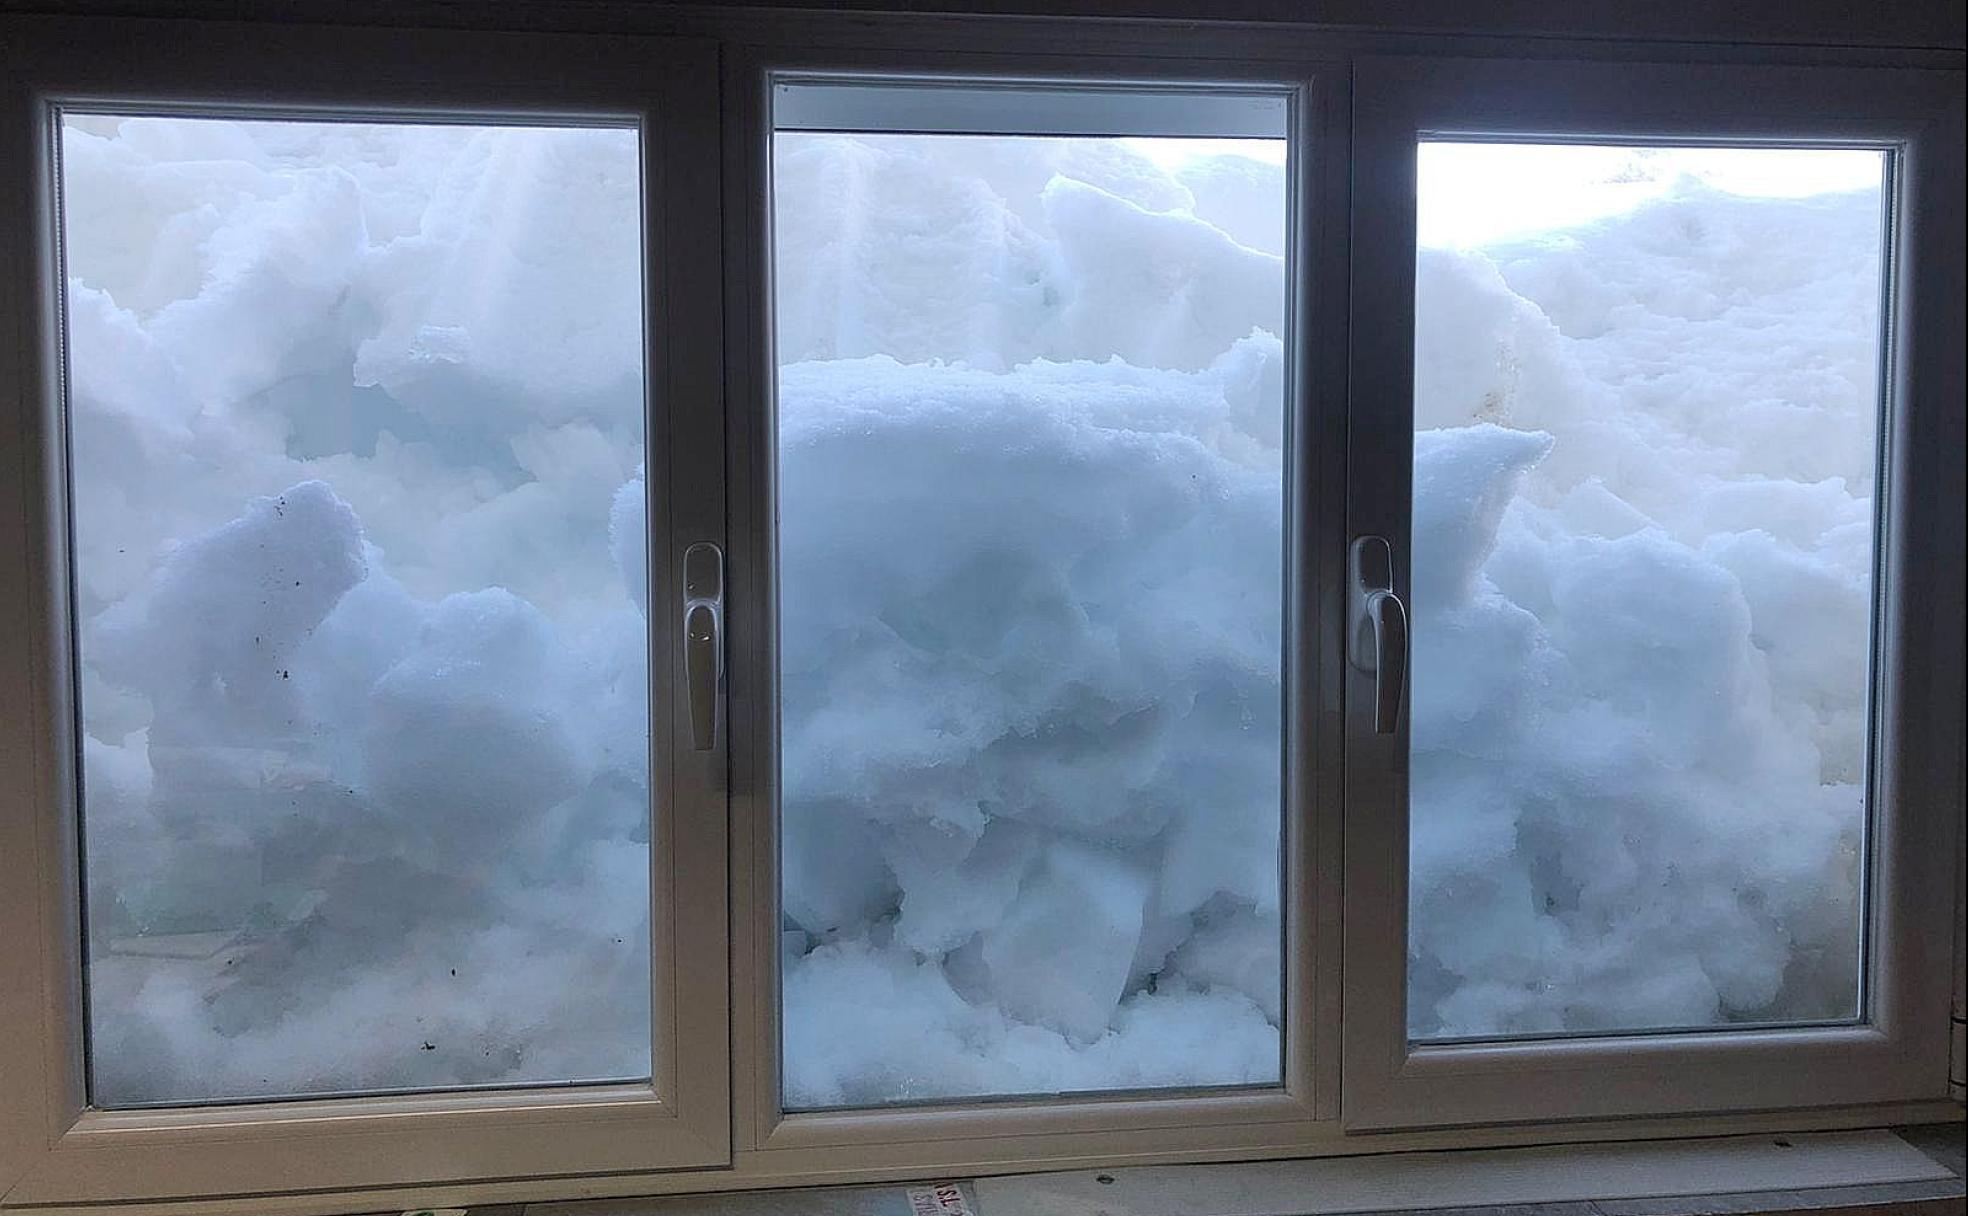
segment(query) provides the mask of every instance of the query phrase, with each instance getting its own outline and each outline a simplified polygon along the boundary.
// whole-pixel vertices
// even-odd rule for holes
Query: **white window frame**
[[[1338,768],[1315,757],[1336,754],[1340,739],[1316,707],[1336,704],[1340,687],[1319,617],[1316,537],[1339,521],[1334,446],[1317,442],[1344,404],[1337,388],[1345,351],[1335,342],[1343,188],[1343,63],[1304,55],[1185,64],[1125,55],[778,50],[756,51],[734,66],[735,98],[726,119],[744,146],[745,161],[729,182],[735,299],[750,298],[730,333],[733,475],[732,676],[735,942],[734,996],[740,1116],[735,1147],[740,1165],[777,1175],[844,1180],[877,1168],[905,1172],[1024,1165],[1126,1153],[1182,1156],[1305,1152],[1331,1136],[1337,1111]],[[772,90],[779,81],[928,86],[932,91],[907,109],[912,130],[973,131],[980,112],[1005,121],[1001,132],[1122,135],[1144,123],[1171,134],[1160,98],[1125,108],[1086,103],[1104,89],[1163,94],[1263,91],[1286,99],[1289,140],[1287,290],[1286,653],[1281,898],[1286,933],[1282,1083],[1226,1090],[1173,1089],[940,1102],[844,1111],[787,1111],[780,1092],[776,535],[776,405],[771,296],[746,288],[770,280]],[[881,129],[879,110],[850,95],[833,105],[832,117]],[[979,100],[990,89],[1017,100]]]
[[[1408,930],[1407,715],[1393,734],[1374,733],[1372,677],[1349,678],[1344,1122],[1358,1129],[1882,1103],[1944,1097],[1953,929],[1944,910],[1955,892],[1954,845],[1961,804],[1958,744],[1961,721],[1962,131],[1958,75],[1837,68],[1386,57],[1360,60],[1355,75],[1350,532],[1393,539],[1397,590],[1406,595],[1411,502],[1417,141],[1429,138],[1837,144],[1890,148],[1896,163],[1896,204],[1889,232],[1878,582],[1863,1016],[1851,1027],[1638,1034],[1455,1045],[1410,1044],[1405,1000]]]
[[[678,677],[677,585],[682,549],[692,541],[721,542],[724,522],[717,207],[717,64],[715,47],[696,41],[127,21],[104,26],[52,18],[10,26],[2,160],[28,169],[6,183],[0,225],[7,235],[1,381],[16,387],[0,448],[0,481],[21,492],[0,511],[0,563],[10,572],[0,604],[8,708],[0,752],[0,916],[12,945],[0,958],[5,1106],[0,1115],[0,1177],[12,1205],[55,1205],[494,1180],[719,1166],[729,1162],[725,750],[689,751],[687,700]],[[651,917],[653,1078],[651,1082],[104,1111],[89,1108],[84,1080],[74,715],[68,597],[65,430],[55,205],[56,111],[62,104],[166,112],[390,120],[633,121],[642,131],[647,443],[652,467],[650,635],[652,770]]]
[[[1412,231],[1406,280],[1359,291],[1404,203],[1386,164],[1387,95],[1417,71],[1491,82],[1493,113],[1540,114],[1540,87],[1605,112],[1626,72],[1696,72],[1724,115],[1749,81],[1791,80],[1763,98],[1766,133],[1853,93],[1877,129],[1929,106],[1918,147],[1941,165],[1914,198],[1938,266],[1909,273],[1902,388],[1924,402],[1900,496],[1899,551],[1933,557],[1930,615],[1904,614],[1909,653],[1927,660],[1898,686],[1934,714],[1900,736],[1902,754],[1954,758],[1901,781],[1948,838],[1915,866],[1892,914],[1945,916],[1953,893],[1915,905],[1959,845],[1961,689],[1961,545],[1958,527],[1962,303],[1932,286],[1961,278],[1960,244],[1931,238],[1933,216],[1960,216],[1960,75],[1941,54],[1542,42],[1591,63],[1508,63],[1466,78],[1446,54],[1523,53],[1523,42],[1312,29],[913,17],[615,14],[605,18],[667,35],[478,33],[129,18],[0,17],[0,163],[34,171],[0,179],[0,385],[18,387],[0,443],[0,921],[0,1194],[39,1213],[278,1216],[468,1203],[567,1200],[1038,1169],[1865,1126],[1953,1116],[1940,1062],[1935,1086],[1809,1086],[1781,1109],[1761,1090],[1723,1104],[1661,1088],[1624,1042],[1586,1042],[1604,1056],[1551,1063],[1572,1045],[1540,1043],[1474,1070],[1476,1098],[1408,1067],[1397,989],[1405,947],[1405,842],[1385,839],[1393,792],[1370,781],[1375,755],[1358,744],[1362,689],[1344,673],[1345,536],[1394,527],[1388,509],[1404,509],[1412,428],[1368,371],[1406,365],[1367,340],[1362,317],[1412,317]],[[653,716],[672,786],[654,888],[673,913],[657,947],[657,992],[687,993],[670,1036],[681,1108],[665,1115],[647,1095],[551,1090],[301,1102],[96,1116],[81,1110],[66,621],[56,434],[45,98],[111,97],[315,106],[371,115],[555,112],[641,115],[649,190],[647,222],[677,256],[648,259],[651,393],[651,452],[668,439],[668,501],[652,503],[652,605],[672,604],[683,546],[728,537],[729,726],[715,753],[686,754],[659,723],[688,720],[682,689]],[[778,1097],[777,893],[770,220],[770,81],[777,72],[1038,81],[1262,84],[1294,91],[1294,152],[1291,277],[1286,847],[1286,1074],[1282,1086],[1244,1091],[1133,1093],[789,1115]],[[1562,1095],[1569,1082],[1609,1088],[1603,1118],[1582,1122]],[[652,613],[651,668],[676,663],[674,622]],[[1779,57],[1892,63],[1879,69],[1753,67]],[[1930,1018],[1922,980],[1883,1037]],[[1806,1041],[1784,1045],[1767,1071],[1817,1061]],[[1639,57],[1718,61],[1701,68],[1636,68]],[[1397,469],[1399,494],[1358,488]],[[1921,1030],[1903,1075],[1932,1053]]]

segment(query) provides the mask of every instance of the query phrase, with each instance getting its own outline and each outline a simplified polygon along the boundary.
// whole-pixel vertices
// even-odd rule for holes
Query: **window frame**
[[[716,300],[722,284],[716,218],[717,48],[701,40],[334,29],[135,19],[104,25],[53,18],[22,20],[10,28],[4,159],[25,169],[4,193],[7,336],[0,375],[20,388],[3,450],[7,480],[26,492],[4,510],[4,562],[32,576],[0,599],[5,636],[30,640],[8,651],[8,686],[31,690],[0,754],[5,789],[33,791],[0,820],[0,908],[26,945],[0,958],[0,988],[10,993],[0,1051],[10,1099],[0,1130],[0,1180],[10,1205],[64,1205],[270,1192],[345,1192],[385,1182],[421,1186],[726,1165],[730,1156],[724,750],[689,752],[676,613],[649,614],[652,784],[652,1080],[639,1082],[100,1110],[88,1106],[82,993],[75,700],[69,597],[65,375],[57,195],[58,107],[387,121],[633,122],[641,129],[646,444],[651,465],[666,471],[648,504],[652,606],[676,604],[682,551],[688,541],[724,539],[720,334],[714,309],[669,308],[668,299]]]
[[[1329,441],[1339,409],[1339,312],[1343,309],[1344,61],[1301,54],[1222,60],[1149,58],[1139,54],[975,53],[859,47],[752,47],[728,65],[727,131],[734,155],[727,177],[730,321],[728,330],[733,584],[730,704],[733,735],[734,1062],[740,1096],[735,1157],[754,1168],[812,1176],[841,1166],[923,1170],[964,1163],[1062,1162],[1118,1151],[1271,1153],[1301,1151],[1329,1134],[1337,1107],[1337,766],[1312,759],[1338,752],[1330,708],[1338,704],[1337,634],[1317,624],[1340,588],[1319,562],[1315,536],[1338,521],[1337,447]],[[1230,1090],[1180,1089],[960,1100],[847,1110],[787,1111],[780,1097],[776,537],[776,357],[773,349],[771,159],[773,85],[780,81],[895,79],[934,83],[1168,89],[1276,90],[1289,96],[1287,300],[1286,653],[1281,905],[1285,912],[1286,954],[1283,1076],[1279,1085]]]
[[[1961,451],[1961,107],[1946,74],[1852,68],[1387,57],[1360,60],[1355,74],[1350,535],[1384,535],[1394,542],[1397,591],[1407,594],[1412,475],[1416,141],[1429,138],[1859,144],[1892,148],[1897,170],[1884,270],[1886,285],[1875,640],[1863,1019],[1855,1026],[1696,1031],[1433,1045],[1408,1042],[1405,999],[1408,905],[1407,715],[1394,735],[1373,733],[1371,677],[1349,673],[1347,750],[1346,1043],[1344,1122],[1353,1129],[1770,1109],[1944,1098],[1952,927],[1935,915],[1951,899],[1961,777],[1921,758],[1954,754],[1960,724],[1961,646],[1944,625],[1962,620],[1960,564],[1943,573],[1949,522],[1941,503],[1961,502],[1961,463],[1935,454]]]
[[[1349,688],[1341,681],[1348,478],[1361,420],[1347,408],[1352,266],[1358,197],[1349,113],[1383,56],[1575,56],[1594,72],[1654,60],[1705,65],[1719,80],[1772,63],[1863,64],[1893,92],[1924,73],[1960,128],[1960,51],[1785,45],[1732,19],[1705,27],[1710,43],[1650,41],[1659,31],[1559,23],[1533,41],[1473,18],[1465,32],[1399,33],[1311,25],[890,13],[869,16],[655,7],[524,10],[478,18],[432,0],[347,16],[327,0],[302,0],[282,17],[231,23],[184,18],[0,16],[0,165],[35,165],[37,135],[21,101],[38,80],[75,93],[90,79],[178,94],[203,75],[244,91],[307,88],[328,99],[353,87],[415,107],[457,109],[492,92],[509,108],[535,96],[685,88],[650,78],[646,48],[691,46],[690,164],[721,151],[718,169],[677,178],[719,232],[672,220],[701,307],[680,311],[670,384],[694,406],[672,412],[724,456],[670,471],[727,493],[716,517],[693,520],[695,532],[729,534],[729,765],[701,775],[728,790],[729,819],[701,825],[729,849],[698,848],[691,872],[705,898],[679,907],[694,933],[728,935],[729,971],[701,977],[721,1015],[696,1019],[722,1078],[730,1118],[702,1134],[729,1140],[729,1164],[584,1172],[566,1165],[519,1174],[512,1155],[475,1176],[455,1158],[443,1183],[377,1157],[363,1180],[314,1189],[284,1174],[254,1193],[220,1178],[197,1198],[145,1200],[127,1188],[112,1201],[123,1216],[298,1216],[399,1206],[545,1201],[566,1214],[640,1211],[592,1199],[1047,1169],[1850,1128],[1959,1117],[1959,1104],[1926,1096],[1882,1104],[1832,1098],[1793,1108],[1708,1113],[1675,1105],[1585,1121],[1544,1109],[1513,1122],[1386,1131],[1341,1111],[1341,1014],[1341,850],[1361,816],[1342,802]],[[776,1028],[761,1033],[759,1016],[776,1016],[777,994],[760,992],[778,959],[754,897],[777,881],[759,868],[774,756],[754,746],[775,666],[746,643],[771,616],[769,502],[758,486],[770,474],[769,168],[767,70],[1234,81],[1310,79],[1319,170],[1300,173],[1293,217],[1309,237],[1288,265],[1295,282],[1327,286],[1286,342],[1310,381],[1290,396],[1313,450],[1292,508],[1292,578],[1301,603],[1327,625],[1294,654],[1291,750],[1305,759],[1287,789],[1313,808],[1288,856],[1310,874],[1312,950],[1291,960],[1313,978],[1314,1049],[1303,1096],[1270,1092],[1198,1099],[1125,1096],[784,1116],[776,1099]],[[9,1188],[61,1135],[60,978],[75,967],[70,911],[57,894],[60,818],[47,811],[65,763],[48,723],[59,718],[60,613],[46,588],[51,524],[39,368],[50,355],[35,276],[47,274],[33,186],[0,184],[0,385],[17,386],[19,428],[0,428],[0,569],[29,575],[0,588],[0,694],[21,690],[30,712],[0,715],[0,791],[0,835],[0,927],[26,946],[0,953],[0,1090],[32,1092],[28,1103],[0,1102],[0,1197],[47,1214],[105,1209]],[[1914,315],[1938,402],[1961,401],[1961,304],[1925,298]],[[318,1165],[334,1138],[291,1122],[231,1143],[243,1172],[265,1144]],[[1945,711],[1928,736],[1959,743],[1959,639],[1924,678]],[[1960,414],[1941,407],[1926,468],[1964,450]],[[1961,545],[1944,530],[1930,537],[1938,586],[1960,585]],[[1959,760],[1932,780],[1936,815],[1961,814]],[[157,1139],[149,1163],[167,1172],[197,1132]],[[439,1139],[513,1112],[461,1110]],[[528,1150],[571,1140],[549,1127],[521,1139]],[[682,549],[674,545],[651,579],[674,577]],[[472,34],[421,27],[506,25],[511,32]],[[352,66],[336,48],[352,44],[372,53]],[[1714,42],[1726,25],[1745,41]]]

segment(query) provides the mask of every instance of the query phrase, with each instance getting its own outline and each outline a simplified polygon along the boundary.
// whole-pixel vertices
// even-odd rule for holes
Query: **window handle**
[[[692,750],[711,751],[716,745],[719,701],[723,683],[722,615],[724,598],[723,554],[717,545],[707,542],[690,544],[684,556],[684,596],[683,611],[685,676],[689,700]]]
[[[1393,565],[1391,547],[1385,538],[1365,535],[1355,540],[1350,551],[1349,626],[1349,654],[1352,664],[1363,673],[1375,676],[1374,730],[1379,734],[1392,734],[1396,729],[1405,689],[1409,650],[1408,616],[1404,604],[1393,588]]]

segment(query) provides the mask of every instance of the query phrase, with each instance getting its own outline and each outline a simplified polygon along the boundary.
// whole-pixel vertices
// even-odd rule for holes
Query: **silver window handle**
[[[1363,536],[1355,540],[1350,549],[1349,624],[1349,657],[1356,669],[1376,677],[1374,724],[1375,733],[1390,734],[1396,730],[1404,694],[1409,652],[1408,618],[1404,604],[1393,588],[1393,565],[1391,548],[1385,537]]]
[[[700,541],[689,546],[684,557],[684,591],[683,614],[685,676],[689,702],[692,750],[711,751],[716,745],[719,701],[723,683],[722,616],[724,597],[723,554],[717,545]]]

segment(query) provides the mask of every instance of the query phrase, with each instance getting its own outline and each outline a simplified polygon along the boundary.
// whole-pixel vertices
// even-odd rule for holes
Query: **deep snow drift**
[[[647,858],[636,147],[627,133],[79,118],[64,133],[95,1099],[116,1103],[647,1075]],[[982,1093],[1272,1081],[1277,1075],[1283,182],[1278,166],[1240,157],[1156,160],[1124,142],[798,136],[778,149],[787,1092],[801,1106]],[[1458,1034],[1839,1015],[1854,998],[1876,312],[1877,193],[1748,200],[1688,182],[1572,232],[1422,258],[1417,462],[1414,1031]]]
[[[838,1105],[966,1094],[1278,1080],[1282,366],[1284,198],[1279,168],[1243,159],[1198,161],[1179,179],[1113,140],[781,136],[776,166],[779,247],[786,1090],[794,1105]],[[1270,191],[1220,190],[1222,228],[1189,186],[1257,175]]]
[[[610,508],[642,457],[636,146],[632,132],[351,127],[80,118],[63,137],[84,768],[94,1099],[103,1105],[349,1090],[635,1077],[649,1070],[647,738],[644,621],[609,548]]]
[[[1687,180],[1622,215],[1474,253],[1423,250],[1418,287],[1415,498],[1410,1032],[1425,1037],[1848,1018],[1857,1012],[1881,251],[1880,165],[1871,157],[1872,187],[1801,199],[1738,198]],[[1510,176],[1452,184],[1474,210],[1513,198]],[[1800,153],[1735,152],[1737,169]]]

